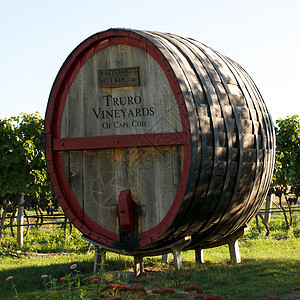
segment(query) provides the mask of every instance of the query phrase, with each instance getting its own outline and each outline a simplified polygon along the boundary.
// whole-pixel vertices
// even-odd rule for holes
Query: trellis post
[[[22,193],[20,199],[19,206],[17,212],[17,241],[20,247],[21,246],[23,245],[23,233],[24,215],[24,193]]]

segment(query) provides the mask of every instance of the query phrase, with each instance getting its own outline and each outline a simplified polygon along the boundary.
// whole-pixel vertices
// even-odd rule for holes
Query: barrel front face
[[[134,38],[122,37],[124,31],[112,31],[108,36],[100,35],[92,37],[79,46],[62,67],[50,95],[46,119],[46,132],[53,148],[48,150],[48,164],[53,171],[51,180],[58,183],[54,188],[67,215],[84,234],[101,243],[118,248],[138,248],[151,242],[150,237],[157,236],[165,231],[172,222],[183,197],[188,176],[189,124],[183,121],[187,113],[180,97],[180,91],[171,69],[150,46],[148,41],[142,42]],[[124,198],[122,192],[130,190],[129,196]]]

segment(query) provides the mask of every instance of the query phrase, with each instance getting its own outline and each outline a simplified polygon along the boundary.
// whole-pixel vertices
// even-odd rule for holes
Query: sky
[[[294,0],[153,0],[149,1],[139,0],[80,0],[16,0],[12,1],[0,0],[0,36],[1,40],[0,55],[0,119],[18,115],[23,112],[28,113],[38,112],[44,117],[50,91],[55,78],[63,62],[78,44],[95,33],[112,28],[129,28],[143,30],[166,32],[192,38],[201,42],[227,56],[241,65],[249,74],[255,82],[263,97],[274,121],[295,114],[300,114],[300,0]]]

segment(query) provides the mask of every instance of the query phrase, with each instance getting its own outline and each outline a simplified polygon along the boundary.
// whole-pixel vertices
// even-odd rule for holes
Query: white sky
[[[274,120],[296,113],[300,116],[300,0],[159,0],[144,1],[140,0],[50,0],[46,1],[40,0],[0,0],[0,34],[1,42],[0,53],[0,118],[16,116],[22,112],[29,113],[39,112],[44,116],[49,94],[54,80],[64,60],[77,45],[94,33],[112,28],[120,27],[167,32],[193,38],[211,47],[239,63],[251,76],[262,94]]]

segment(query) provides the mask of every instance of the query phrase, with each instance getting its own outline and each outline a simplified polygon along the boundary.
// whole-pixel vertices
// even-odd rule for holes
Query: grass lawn
[[[90,299],[96,299],[96,285],[90,283],[90,278],[101,278],[100,287],[110,283],[116,283],[132,286],[144,286],[147,291],[159,288],[169,287],[175,289],[177,293],[173,298],[184,299],[183,289],[187,286],[193,284],[197,285],[207,294],[214,294],[221,295],[223,299],[261,299],[268,296],[276,296],[280,299],[300,299],[293,289],[300,286],[300,239],[293,236],[299,236],[299,222],[295,220],[295,227],[293,232],[280,229],[279,220],[274,220],[274,224],[270,224],[272,235],[267,238],[257,233],[255,226],[255,222],[251,222],[252,228],[239,242],[242,263],[235,265],[229,264],[229,256],[228,245],[204,250],[205,264],[198,264],[194,263],[194,251],[182,252],[183,268],[175,272],[171,254],[169,265],[161,264],[161,257],[148,257],[144,259],[146,274],[136,279],[130,272],[122,277],[117,275],[117,271],[133,272],[133,258],[110,253],[107,256],[104,273],[95,275],[91,274],[93,267],[93,252],[85,254],[87,243],[80,239],[80,234],[74,229],[71,235],[64,235],[62,230],[45,229],[39,228],[31,232],[26,238],[23,246],[20,250],[27,253],[36,252],[52,254],[38,256],[18,255],[14,240],[8,234],[4,240],[0,254],[0,299],[11,299],[15,298],[15,292],[11,287],[11,283],[4,280],[9,276],[14,276],[13,282],[16,286],[20,299],[50,299],[45,290],[41,276],[46,274],[58,279],[71,273],[70,265],[77,263],[76,271],[85,276],[82,284],[86,289]],[[73,299],[69,296],[65,298],[61,295],[56,299]],[[155,299],[154,295],[147,297]],[[81,299],[78,295],[74,299]]]

